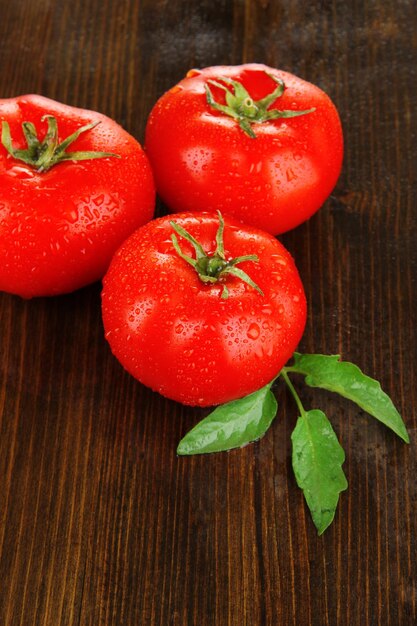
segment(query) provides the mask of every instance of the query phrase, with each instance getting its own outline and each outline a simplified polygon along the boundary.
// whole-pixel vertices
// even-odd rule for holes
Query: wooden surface
[[[191,67],[257,61],[292,71],[326,89],[340,110],[346,139],[345,167],[336,189],[321,211],[308,223],[280,238],[294,254],[307,290],[309,319],[301,350],[341,354],[380,380],[404,416],[413,442],[409,446],[349,404],[318,390],[301,392],[305,403],[327,411],[346,451],[345,471],[351,486],[342,496],[334,525],[319,539],[292,475],[289,436],[296,419],[296,408],[282,386],[276,390],[280,414],[265,439],[240,451],[206,457],[176,458],[177,441],[206,412],[177,405],[147,390],[121,369],[102,337],[99,284],[64,297],[28,301],[0,294],[0,626],[143,626],[307,626],[411,626],[417,623],[416,318],[417,221],[416,80],[415,3],[411,0],[289,0],[202,0],[196,3],[185,0],[0,0],[0,98],[34,91],[74,105],[96,109],[112,116],[141,141],[147,116],[155,100]]]

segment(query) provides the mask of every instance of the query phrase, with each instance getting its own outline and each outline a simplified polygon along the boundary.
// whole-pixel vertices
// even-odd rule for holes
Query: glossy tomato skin
[[[208,253],[214,253],[216,233],[219,221],[217,216],[203,213],[168,216],[150,222],[131,235],[117,252],[103,281],[102,306],[105,334],[113,353],[130,373],[144,384],[167,397],[188,405],[208,406],[222,403],[247,395],[271,381],[291,356],[303,333],[306,316],[306,302],[302,284],[292,258],[286,249],[270,235],[256,229],[244,227],[233,219],[225,219],[224,243],[227,258],[256,253],[260,262],[245,262],[239,265],[263,291],[264,296],[234,276],[224,277],[230,294],[226,300],[221,298],[223,283],[204,284],[191,266],[177,255],[171,241],[173,230],[169,223],[170,218],[191,233]],[[194,256],[191,247],[182,237],[179,242],[183,253]]]
[[[131,232],[152,218],[154,209],[155,193],[153,178],[147,157],[138,142],[115,122],[102,114],[65,105],[37,95],[26,95],[14,99],[0,100],[0,121],[8,121],[14,148],[26,148],[22,131],[22,122],[29,121],[35,124],[40,140],[45,136],[47,121],[40,118],[51,114],[57,119],[60,142],[88,122],[100,121],[99,125],[79,137],[70,147],[70,151],[104,151],[118,154],[121,158],[104,158],[76,162],[68,161],[60,163],[43,173],[10,156],[0,143],[0,290],[26,297],[53,295],[72,291],[99,279],[103,276],[116,249]]]
[[[336,109],[329,97],[317,87],[291,74],[259,64],[247,64],[239,66],[217,66],[199,70],[191,70],[185,78],[160,98],[151,112],[146,129],[145,147],[153,168],[158,193],[172,211],[211,211],[218,210],[273,234],[279,234],[295,227],[310,217],[323,203],[334,187],[341,169],[343,150],[343,138],[340,120]],[[279,119],[253,124],[252,128],[256,135],[255,140],[245,134],[234,119],[210,107],[206,100],[205,85],[208,79],[231,78],[242,83],[254,100],[258,100],[271,93],[276,85],[267,73],[283,79],[286,91],[269,107],[284,110],[305,110],[315,107],[315,111],[299,117]],[[224,94],[220,88],[210,85],[215,100],[224,104]]]

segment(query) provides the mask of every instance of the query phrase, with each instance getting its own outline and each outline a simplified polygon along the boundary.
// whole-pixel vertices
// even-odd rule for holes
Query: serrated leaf
[[[320,535],[331,523],[335,514],[340,492],[347,488],[347,481],[341,466],[345,459],[345,454],[329,421],[324,413],[319,410],[311,410],[299,417],[295,428],[291,436],[292,442],[292,463],[297,483],[303,491],[315,525]]]
[[[409,437],[403,420],[388,395],[382,390],[379,382],[367,376],[355,365],[349,362],[342,362],[338,355],[329,356],[317,354],[308,354],[302,355],[295,352],[294,357],[295,361],[293,366],[286,368],[290,371],[306,375],[306,383],[312,387],[319,387],[336,393],[354,402],[365,411],[383,423],[407,443],[409,443]]]
[[[271,390],[272,382],[259,390],[243,398],[225,404],[218,407],[190,431],[185,436],[180,442],[177,449],[178,455],[189,455],[224,451],[241,447],[262,437],[268,429],[277,412],[277,402]]]

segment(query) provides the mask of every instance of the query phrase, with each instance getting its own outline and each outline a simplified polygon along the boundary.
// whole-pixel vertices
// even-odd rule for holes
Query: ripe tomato
[[[296,268],[288,251],[271,235],[229,219],[225,220],[223,245],[222,219],[212,213],[169,215],[148,223],[130,236],[117,252],[103,281],[102,304],[105,335],[114,354],[128,371],[143,383],[167,397],[191,405],[208,406],[239,398],[258,389],[272,380],[291,356],[304,330],[306,314],[305,294]]]
[[[152,110],[147,124],[145,146],[154,172],[157,190],[162,199],[172,211],[220,211],[273,234],[285,232],[309,218],[323,203],[333,189],[341,169],[343,146],[341,124],[335,107],[327,95],[317,87],[291,74],[258,64],[249,64],[240,66],[219,66],[190,71],[185,78],[161,97]]]
[[[155,192],[152,173],[147,158],[138,142],[115,122],[102,114],[71,107],[34,94],[0,101],[0,118],[2,129],[0,148],[0,290],[27,297],[58,294],[71,291],[101,278],[105,272],[115,250],[129,234],[153,216]]]

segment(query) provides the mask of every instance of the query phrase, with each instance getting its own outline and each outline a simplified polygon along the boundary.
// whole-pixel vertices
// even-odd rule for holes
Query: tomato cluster
[[[0,101],[1,139],[0,148],[0,290],[26,297],[52,295],[71,291],[103,277],[103,314],[106,336],[117,359],[140,381],[170,398],[189,404],[205,406],[239,398],[261,387],[274,378],[295,350],[305,326],[306,306],[302,284],[291,256],[273,236],[294,227],[312,215],[330,194],[340,172],[343,148],[340,120],[332,101],[318,88],[290,74],[257,64],[232,67],[214,67],[189,72],[187,77],[161,97],[149,115],[144,148],[114,121],[96,112],[79,109],[31,95]],[[155,188],[173,215],[152,221],[155,199]]]

